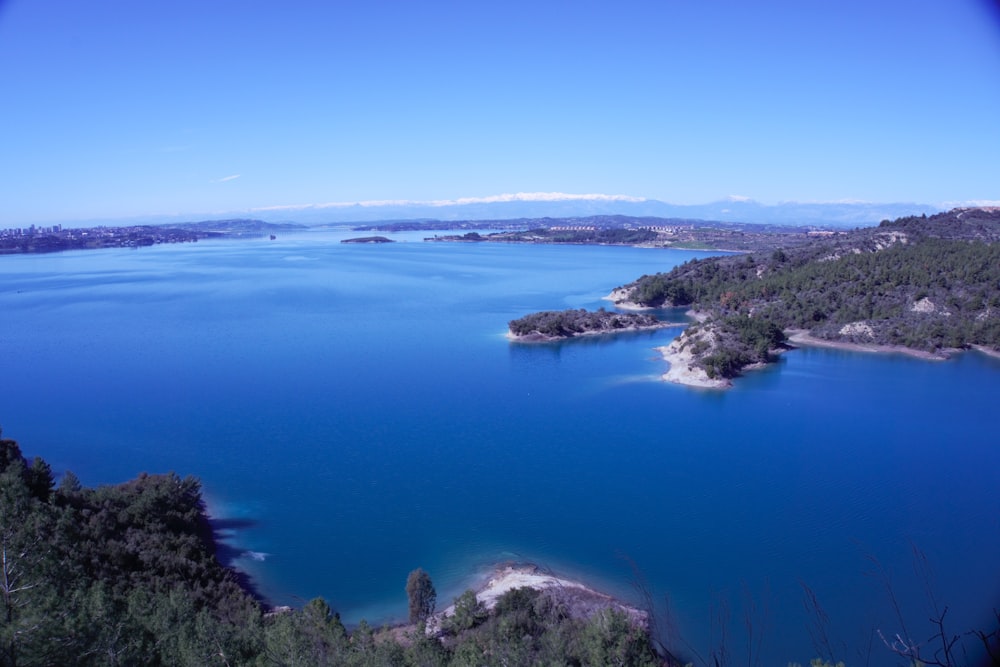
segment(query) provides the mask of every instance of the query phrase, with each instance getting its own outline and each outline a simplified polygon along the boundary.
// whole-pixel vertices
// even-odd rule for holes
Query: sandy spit
[[[502,595],[514,589],[525,587],[541,591],[566,606],[571,616],[578,618],[587,618],[602,609],[616,609],[623,612],[635,622],[645,627],[648,622],[648,616],[646,612],[625,604],[611,596],[594,590],[577,581],[563,578],[532,564],[505,564],[497,567],[485,584],[475,591],[477,600],[483,604],[486,609],[493,609]],[[430,620],[427,627],[428,632],[436,632],[445,618],[454,614],[454,605],[450,605]]]
[[[949,358],[949,353],[956,350],[950,350],[939,353],[932,353],[902,346],[898,346],[854,343],[828,340],[812,336],[807,330],[790,329],[785,332],[790,343],[797,345],[821,347],[861,352],[878,353],[895,353],[904,354],[926,360],[942,361]]]
[[[1000,359],[1000,351],[985,346],[979,345],[973,345],[972,348],[982,353],[994,358]]]
[[[614,290],[602,299],[611,301],[617,308],[628,311],[644,311],[653,310],[653,307],[644,306],[633,302],[628,299],[629,290],[620,288]]]
[[[669,364],[669,370],[661,377],[666,381],[693,387],[717,389],[725,389],[733,386],[730,380],[709,378],[705,370],[694,365],[694,357],[691,351],[691,344],[685,345],[682,349],[682,341],[684,337],[680,336],[668,345],[656,348],[662,355],[664,360]],[[690,343],[693,341],[684,341]]]

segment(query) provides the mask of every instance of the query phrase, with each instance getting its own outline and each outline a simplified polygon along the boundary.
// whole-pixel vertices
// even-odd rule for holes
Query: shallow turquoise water
[[[895,633],[897,624],[867,557],[882,561],[915,627],[927,617],[922,585],[912,570],[912,544],[925,551],[934,569],[936,589],[956,630],[986,622],[1000,591],[1000,500],[995,492],[1000,452],[995,413],[1000,363],[973,352],[946,363],[814,349],[796,350],[722,394],[659,383],[664,367],[653,347],[667,343],[680,329],[541,345],[510,344],[503,336],[508,320],[535,310],[601,306],[610,288],[703,254],[630,248],[427,244],[411,233],[392,246],[340,245],[341,233],[311,232],[281,238],[0,258],[0,379],[0,426],[31,455],[43,455],[57,471],[71,469],[87,484],[122,481],[141,471],[174,471],[201,477],[214,514],[228,523],[227,542],[270,600],[288,605],[322,594],[349,620],[389,620],[405,615],[404,578],[417,565],[430,571],[444,602],[461,591],[475,573],[501,559],[533,560],[630,597],[633,561],[688,642],[706,653],[713,609],[730,606],[738,638],[748,595],[767,611],[765,655],[776,665],[818,656],[802,606],[802,583],[813,589],[827,614],[839,657],[855,663],[874,626]],[[893,663],[876,646],[872,665]]]

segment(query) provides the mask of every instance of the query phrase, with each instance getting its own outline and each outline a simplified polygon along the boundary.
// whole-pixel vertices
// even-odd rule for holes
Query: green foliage
[[[0,616],[0,665],[93,664],[139,664],[160,665],[211,664],[224,654],[232,665],[244,663],[260,652],[260,606],[238,585],[232,573],[218,564],[197,481],[172,475],[145,475],[127,484],[85,490],[70,473],[56,489],[49,466],[37,457],[28,466],[15,442],[0,441],[0,541],[5,554]]]
[[[0,609],[0,666],[101,665],[304,667],[310,666],[567,665],[610,664],[621,656],[642,658],[625,664],[647,664],[655,658],[645,632],[611,616],[594,624],[572,619],[548,597],[532,589],[518,589],[502,597],[495,611],[487,611],[470,590],[460,596],[440,638],[424,633],[424,623],[433,613],[436,597],[429,575],[420,568],[411,573],[406,586],[417,629],[402,638],[390,630],[376,632],[364,621],[350,634],[326,602],[315,598],[300,609],[264,614],[259,604],[240,587],[232,572],[217,563],[198,481],[174,475],[143,475],[125,484],[85,489],[71,472],[55,487],[49,467],[39,458],[28,464],[15,441],[0,439]]]
[[[692,353],[700,356],[696,361],[706,372],[710,378],[731,378],[737,376],[743,368],[751,364],[767,362],[773,360],[772,351],[784,347],[787,338],[782,330],[774,322],[758,317],[751,317],[744,315],[735,315],[689,327],[687,334],[691,335],[703,329],[711,330],[712,344],[706,342],[705,338],[695,337],[695,342],[691,344]]]
[[[1000,214],[980,212],[959,215],[955,212],[929,218],[907,218],[872,229],[863,229],[806,244],[752,255],[716,257],[688,262],[666,273],[643,276],[627,287],[631,301],[650,306],[670,305],[689,306],[713,314],[724,329],[736,322],[731,315],[752,316],[754,321],[770,322],[779,329],[806,329],[818,336],[838,340],[902,346],[932,351],[981,345],[1000,350],[1000,242]],[[764,338],[770,335],[763,331],[759,343],[709,359],[708,366],[723,375],[745,355],[748,364],[766,357]],[[861,321],[866,327],[844,327]]]
[[[610,610],[600,611],[586,619],[573,618],[546,593],[530,588],[517,588],[504,594],[483,623],[463,633],[451,649],[451,665],[650,665],[663,664],[652,646],[647,632],[629,621],[622,612]]]
[[[629,297],[631,301],[642,305],[654,307],[667,306],[683,306],[690,305],[695,298],[690,287],[690,282],[685,280],[672,277],[668,274],[657,273],[652,276],[643,276],[632,286]]]
[[[273,614],[264,622],[264,653],[270,664],[307,667],[343,664],[350,651],[348,635],[338,616],[334,614],[326,602],[318,598],[309,602],[299,611]]]
[[[619,611],[608,609],[598,612],[586,622],[583,628],[579,649],[582,665],[614,665],[653,666],[659,663],[650,647],[648,635],[629,621],[625,614]]]
[[[704,368],[711,379],[724,378],[732,378],[738,375],[743,368],[751,363],[750,357],[740,350],[729,348],[721,348],[712,353],[701,358],[700,365]]]
[[[588,311],[584,309],[557,311],[544,311],[531,314],[509,322],[509,328],[512,335],[524,337],[537,336],[549,338],[569,337],[589,332],[608,332],[636,328],[657,326],[658,321],[654,316],[640,313],[627,313],[609,312],[602,308],[597,311]]]
[[[436,593],[429,574],[420,567],[409,574],[406,584],[406,591],[409,603],[409,619],[411,623],[420,623],[424,622],[433,614],[436,603]]]
[[[454,613],[443,621],[443,628],[446,632],[457,634],[471,629],[485,621],[489,614],[483,605],[477,598],[475,593],[471,590],[467,590],[454,600]]]

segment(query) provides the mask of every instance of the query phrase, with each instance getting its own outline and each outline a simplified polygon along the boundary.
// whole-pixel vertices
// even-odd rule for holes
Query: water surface
[[[43,455],[58,472],[71,469],[87,484],[124,481],[141,471],[190,473],[202,479],[214,515],[229,522],[228,543],[264,593],[276,604],[295,604],[321,594],[348,620],[388,621],[405,615],[405,575],[418,565],[431,572],[443,603],[459,593],[477,571],[501,559],[533,560],[630,598],[634,563],[681,634],[704,655],[712,639],[712,614],[729,607],[737,637],[749,598],[758,604],[755,626],[767,625],[765,654],[775,665],[819,655],[802,608],[802,584],[813,590],[826,611],[839,658],[858,663],[874,627],[895,633],[897,624],[870,558],[886,569],[914,627],[927,619],[925,589],[911,567],[914,544],[934,566],[934,586],[956,631],[986,623],[1000,591],[1000,501],[995,493],[1000,457],[994,412],[1000,362],[972,352],[945,363],[821,349],[791,351],[774,367],[749,374],[727,392],[693,390],[657,381],[665,367],[653,348],[668,343],[679,328],[541,345],[510,344],[503,336],[507,321],[535,310],[609,306],[602,298],[613,287],[705,253],[630,248],[424,243],[413,233],[390,245],[341,245],[342,232],[310,232],[267,240],[230,241],[0,258],[0,378],[0,426],[31,455]],[[893,664],[892,658],[875,647],[871,664]]]

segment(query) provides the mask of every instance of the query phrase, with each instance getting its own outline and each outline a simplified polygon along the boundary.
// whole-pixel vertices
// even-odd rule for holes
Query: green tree
[[[646,665],[653,667],[659,662],[650,642],[648,634],[633,624],[622,611],[606,609],[600,611],[588,620],[581,634],[580,647],[584,665],[605,666],[617,665],[622,666],[633,666]]]
[[[420,567],[409,574],[406,585],[406,590],[409,602],[409,619],[411,623],[425,622],[434,611],[436,603],[436,593],[429,574]]]
[[[48,638],[54,630],[55,614],[58,604],[56,585],[63,580],[59,565],[53,553],[51,529],[54,524],[53,508],[32,495],[28,482],[31,475],[16,443],[8,440],[0,442],[3,470],[0,474],[0,663],[8,665],[43,663],[50,644]]]
[[[462,595],[454,600],[454,613],[444,621],[444,630],[456,634],[474,627],[485,621],[488,616],[488,612],[472,590],[466,590]]]

